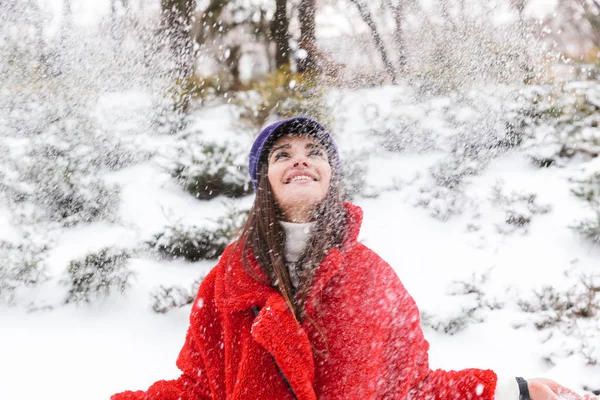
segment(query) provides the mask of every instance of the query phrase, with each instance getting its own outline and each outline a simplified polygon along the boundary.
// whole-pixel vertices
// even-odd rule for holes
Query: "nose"
[[[302,166],[305,168],[311,167],[305,155],[298,155],[295,160],[293,166],[295,168]]]
[[[298,161],[297,161],[292,165],[296,168],[300,166],[301,164],[304,167],[308,168],[310,166],[308,162],[305,160],[304,160],[300,162]]]

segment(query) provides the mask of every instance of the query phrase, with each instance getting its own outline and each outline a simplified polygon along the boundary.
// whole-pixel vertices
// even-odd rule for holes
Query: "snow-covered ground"
[[[557,330],[536,330],[533,316],[520,310],[517,299],[532,300],[534,290],[549,285],[561,290],[575,282],[564,274],[599,273],[600,246],[584,241],[570,226],[589,213],[583,202],[572,195],[569,177],[580,176],[584,163],[573,162],[562,168],[540,169],[529,163],[522,150],[511,151],[491,161],[485,170],[465,183],[464,194],[468,200],[466,211],[445,221],[432,217],[430,208],[417,205],[422,198],[422,188],[431,166],[444,155],[443,151],[390,153],[382,150],[376,139],[363,134],[369,128],[362,111],[371,102],[386,110],[399,89],[387,87],[374,89],[331,93],[336,117],[335,134],[342,151],[370,149],[367,173],[368,192],[378,196],[359,196],[353,201],[363,208],[365,216],[360,239],[390,263],[430,321],[445,321],[474,304],[473,294],[454,295],[457,281],[472,282],[484,292],[487,300],[497,299],[504,305],[495,310],[480,309],[466,327],[453,335],[441,333],[424,324],[425,334],[431,344],[430,359],[431,368],[458,369],[470,367],[489,368],[507,376],[548,377],[582,392],[584,384],[600,390],[600,366],[587,366],[581,354],[552,357],[555,366],[543,360],[553,353],[559,354],[574,344]],[[127,389],[144,389],[156,380],[179,376],[174,363],[188,327],[189,306],[160,315],[152,311],[149,292],[160,285],[189,284],[207,272],[216,262],[163,261],[137,255],[129,263],[138,276],[125,296],[114,294],[105,300],[87,305],[60,305],[65,290],[58,281],[69,261],[106,246],[134,247],[174,220],[200,225],[208,224],[226,211],[224,198],[201,202],[178,187],[153,159],[106,175],[106,179],[122,186],[118,217],[114,223],[106,222],[53,231],[53,244],[48,259],[51,280],[21,297],[21,305],[11,307],[0,305],[0,399],[106,399],[113,393]],[[498,227],[504,223],[505,213],[494,204],[493,188],[500,186],[503,193],[534,193],[539,203],[550,207],[548,212],[533,215],[529,228],[502,234]],[[212,140],[236,137],[231,125],[232,114],[227,105],[202,110],[195,116],[195,124]],[[9,239],[15,227],[9,226],[8,211],[0,208],[0,237]],[[143,146],[159,149],[169,138],[147,137]],[[251,195],[236,201],[242,207],[250,207]],[[38,311],[28,311],[28,302],[36,303]],[[596,334],[591,347],[600,346]],[[345,164],[359,161],[347,158]]]

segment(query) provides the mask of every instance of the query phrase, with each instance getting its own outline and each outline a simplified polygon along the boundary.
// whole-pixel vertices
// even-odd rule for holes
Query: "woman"
[[[340,190],[340,162],[336,147],[329,133],[317,122],[302,116],[273,123],[259,134],[250,152],[250,173],[256,197],[240,238],[226,249],[219,262],[202,283],[192,309],[187,337],[176,364],[183,372],[179,379],[155,382],[146,392],[126,392],[112,396],[112,400],[155,399],[173,400],[214,399],[492,399],[527,399],[527,389],[533,400],[557,399],[561,391],[580,397],[551,381],[541,379],[517,382],[514,377],[501,384],[492,370],[431,371],[428,364],[428,344],[421,331],[418,309],[391,267],[372,251],[357,241],[363,213],[359,207],[342,201]]]

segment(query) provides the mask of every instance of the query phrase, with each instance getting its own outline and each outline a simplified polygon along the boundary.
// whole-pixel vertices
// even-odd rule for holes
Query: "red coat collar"
[[[216,293],[217,304],[220,309],[234,312],[258,306],[259,308],[264,306],[270,296],[275,294],[279,295],[278,291],[270,286],[258,281],[248,273],[242,262],[242,243],[236,242],[230,246],[222,256],[225,260],[225,269],[216,282]],[[347,217],[346,237],[342,246],[342,253],[337,249],[331,249],[317,270],[313,286],[309,294],[309,298],[317,294],[325,285],[339,270],[343,263],[343,256],[357,241],[363,216],[362,209],[346,201],[345,205]],[[265,275],[250,252],[248,256],[249,267],[257,276],[266,281]]]
[[[298,400],[312,400],[316,399],[313,387],[314,383],[314,364],[312,350],[308,336],[288,308],[283,298],[277,290],[268,285],[258,281],[247,272],[242,261],[242,244],[234,243],[223,253],[224,260],[222,273],[217,274],[215,285],[215,298],[218,308],[224,312],[240,312],[257,306],[260,310],[252,325],[251,336],[273,356],[278,366],[290,383]],[[338,249],[331,249],[317,270],[315,280],[307,298],[306,312],[309,317],[313,317],[314,309],[312,299],[318,298],[328,281],[341,271],[345,262],[345,253],[356,244],[362,221],[362,210],[357,206],[345,202],[347,217],[346,237],[342,246],[342,252]],[[249,253],[248,266],[260,278],[266,277],[254,257]]]

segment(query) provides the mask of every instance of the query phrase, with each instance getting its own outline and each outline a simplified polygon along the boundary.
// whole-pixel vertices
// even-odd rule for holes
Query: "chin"
[[[322,196],[308,194],[306,193],[300,193],[289,196],[289,201],[288,203],[292,204],[296,207],[308,206],[310,207],[314,206],[318,204],[323,200]]]

